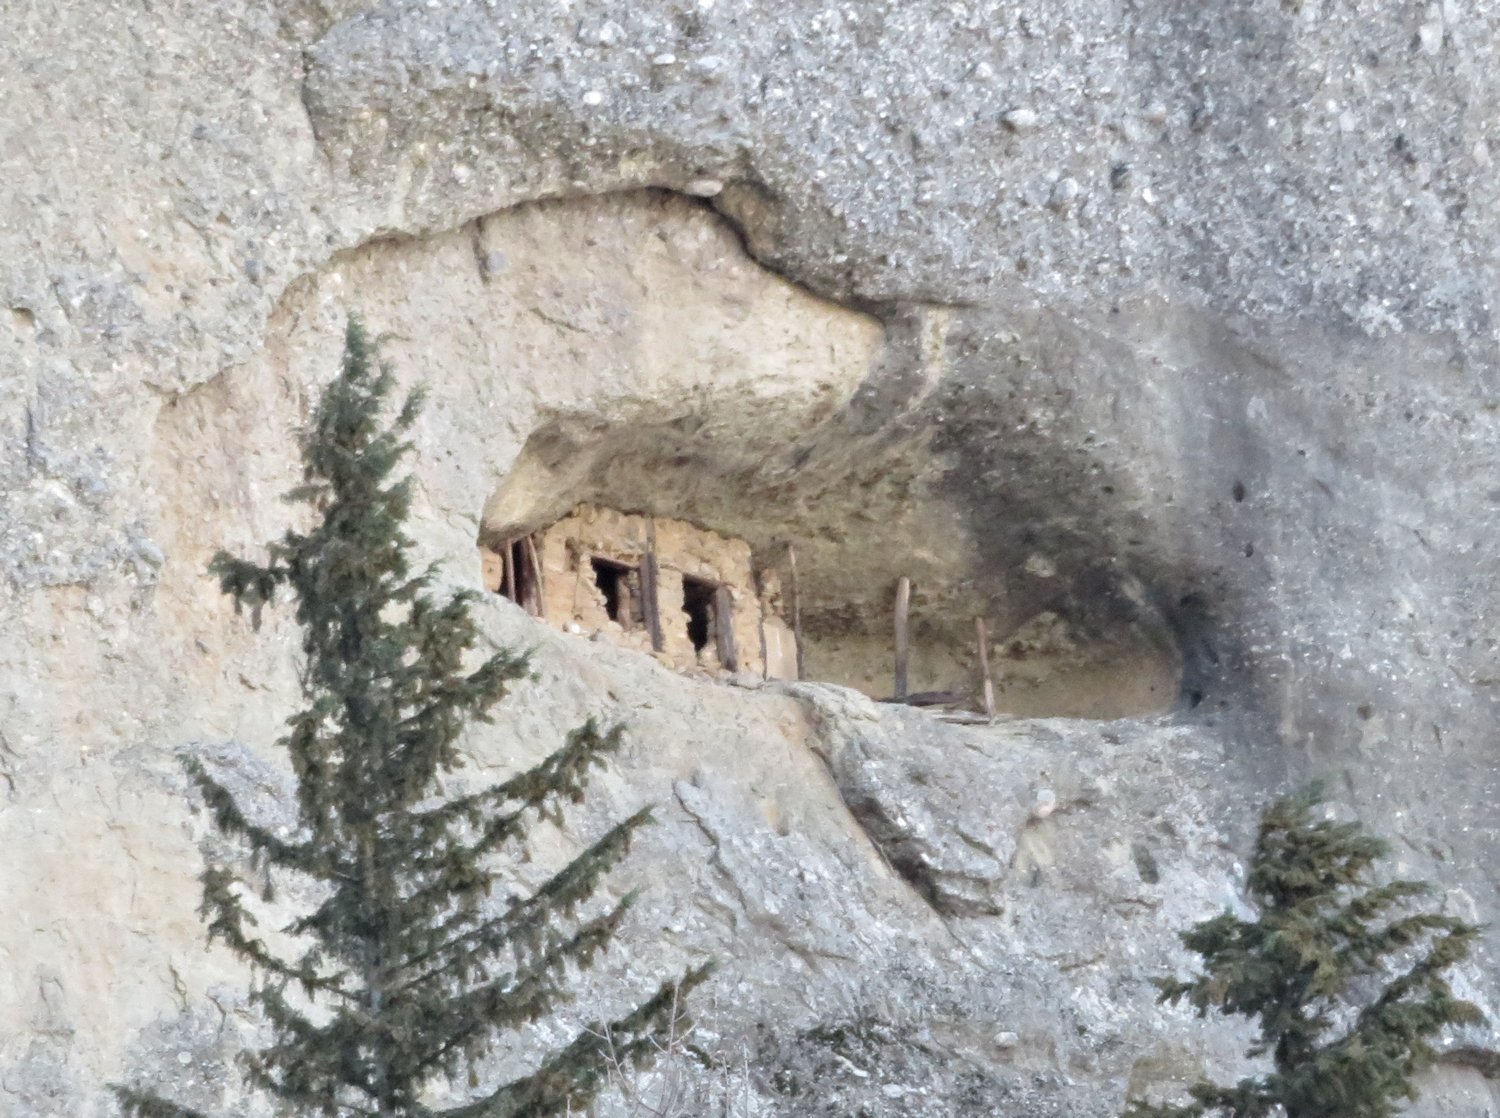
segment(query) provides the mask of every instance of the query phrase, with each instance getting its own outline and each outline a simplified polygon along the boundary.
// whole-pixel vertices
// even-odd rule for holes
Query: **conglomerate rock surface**
[[[200,574],[215,547],[252,548],[284,527],[298,423],[333,368],[344,314],[364,312],[405,380],[434,388],[417,441],[418,539],[456,584],[476,584],[475,540],[589,500],[688,520],[747,539],[765,561],[798,542],[813,644],[847,659],[884,647],[892,579],[912,575],[927,639],[952,663],[982,612],[1003,635],[1054,617],[1071,660],[1001,697],[1025,713],[1157,712],[1138,722],[1021,721],[953,728],[828,687],[724,688],[537,626],[501,601],[483,607],[494,639],[537,644],[542,677],[469,746],[468,778],[533,757],[591,712],[626,719],[634,745],[578,834],[649,798],[664,818],[631,865],[650,897],[609,974],[627,987],[709,953],[725,960],[701,1025],[742,1105],[765,1113],[1102,1114],[1200,1073],[1237,1074],[1243,1029],[1155,1008],[1148,977],[1184,963],[1171,933],[1232,900],[1257,806],[1292,779],[1330,772],[1343,804],[1394,840],[1398,872],[1436,880],[1449,912],[1496,919],[1496,531],[1500,515],[1500,361],[1493,322],[1498,12],[1481,2],[999,3],[384,3],[319,0],[64,4],[16,0],[0,39],[0,862],[0,1110],[20,1116],[112,1114],[103,1083],[158,1078],[187,1099],[256,1114],[220,1061],[249,1031],[240,969],[202,946],[194,896],[205,826],[188,809],[174,754],[198,749],[275,813],[284,781],[272,743],[297,700],[296,632],[285,616],[252,633]],[[1476,1032],[1432,1081],[1432,1097],[1484,1114],[1494,1038]],[[1487,947],[1460,978],[1467,996],[1500,1006],[1500,978]],[[1015,679],[1037,658],[1017,639]]]

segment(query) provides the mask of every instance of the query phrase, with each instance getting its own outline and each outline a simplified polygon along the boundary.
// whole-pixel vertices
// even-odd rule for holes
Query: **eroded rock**
[[[239,1107],[226,1059],[253,1032],[232,961],[202,947],[194,881],[206,830],[187,810],[175,750],[234,746],[263,767],[297,697],[296,630],[274,612],[258,635],[230,614],[201,569],[212,549],[254,547],[284,528],[295,430],[337,357],[338,324],[354,308],[388,330],[400,375],[435,385],[417,453],[421,545],[463,586],[489,499],[529,509],[595,496],[643,511],[669,491],[677,514],[768,548],[798,539],[817,670],[878,693],[890,580],[913,576],[936,654],[916,672],[959,675],[976,615],[991,619],[1029,713],[1180,712],[1179,722],[938,728],[837,692],[713,687],[489,607],[494,639],[539,644],[544,678],[472,752],[477,769],[508,771],[590,712],[630,717],[635,750],[582,832],[645,798],[664,806],[635,871],[661,885],[610,976],[644,983],[710,951],[728,960],[705,1020],[759,1107],[799,1114],[823,1096],[877,1113],[1112,1113],[1123,1094],[1234,1071],[1244,1037],[1157,1011],[1143,979],[1181,964],[1171,933],[1234,896],[1234,857],[1260,799],[1304,771],[1336,772],[1354,811],[1397,841],[1400,873],[1437,879],[1456,912],[1493,921],[1497,579],[1485,560],[1500,491],[1493,312],[1493,28],[1464,7],[974,5],[640,5],[222,1],[188,6],[18,5],[0,42],[0,815],[1,1089],[17,1118],[109,1112],[101,1083],[155,1075],[204,1105]],[[1483,1060],[1434,1083],[1480,1097]],[[1497,1002],[1488,965],[1464,977],[1471,998]]]

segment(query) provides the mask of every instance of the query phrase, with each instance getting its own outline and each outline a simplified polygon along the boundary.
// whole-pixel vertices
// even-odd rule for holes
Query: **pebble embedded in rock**
[[[1050,816],[1056,808],[1057,800],[1056,792],[1049,788],[1043,788],[1036,792],[1033,799],[1032,813],[1036,818],[1041,819]]]
[[[727,74],[728,64],[724,58],[716,55],[707,55],[697,60],[692,67],[693,71],[705,80],[714,81],[722,80]]]
[[[1001,117],[1002,123],[1012,131],[1018,134],[1025,134],[1035,130],[1039,124],[1039,118],[1036,112],[1028,108],[1016,108],[1003,113]]]
[[[1076,201],[1082,191],[1078,182],[1069,176],[1058,181],[1053,188],[1049,198],[1049,204],[1053,209],[1060,210],[1065,209]]]

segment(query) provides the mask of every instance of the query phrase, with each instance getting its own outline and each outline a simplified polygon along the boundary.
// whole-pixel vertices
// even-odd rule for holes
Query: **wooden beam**
[[[570,619],[577,619],[580,615],[580,600],[585,577],[585,569],[592,575],[593,570],[589,555],[583,553],[576,540],[569,539],[568,544],[569,554],[574,575]]]
[[[763,680],[769,680],[769,669],[768,646],[765,623],[765,594],[764,571],[753,574],[753,580],[755,589],[759,646]]]
[[[789,544],[788,549],[793,615],[793,628],[796,658],[797,680],[805,680],[805,652],[800,603],[800,592],[797,563],[794,546]]]
[[[661,624],[659,600],[659,571],[656,548],[656,534],[654,519],[647,519],[647,550],[641,567],[642,603],[645,622],[650,636],[653,652],[664,652],[664,636]]]
[[[532,590],[533,604],[530,611],[539,619],[546,620],[546,601],[544,576],[538,550],[535,544],[534,535],[529,534],[523,538],[523,548],[532,573]]]
[[[716,646],[720,666],[727,671],[734,672],[738,670],[738,662],[733,630],[733,608],[732,597],[729,587],[721,583],[715,590],[714,605],[714,614]]]
[[[895,653],[894,698],[898,700],[904,700],[908,693],[909,621],[911,582],[908,577],[903,576],[898,580],[895,605]]]
[[[513,541],[507,539],[502,545],[501,550],[503,565],[503,592],[505,596],[517,604],[516,581],[513,553]]]
[[[983,696],[985,712],[992,721],[996,715],[995,693],[989,664],[987,631],[984,618],[976,618],[976,626],[980,660],[983,676]]]

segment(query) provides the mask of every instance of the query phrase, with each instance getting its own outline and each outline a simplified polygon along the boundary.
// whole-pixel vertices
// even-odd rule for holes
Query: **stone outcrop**
[[[539,836],[521,879],[535,879],[620,813],[654,801],[658,820],[612,887],[644,889],[635,914],[592,989],[558,1029],[526,1037],[533,1044],[609,1008],[681,966],[714,956],[722,969],[700,1002],[698,1044],[725,1068],[746,1064],[743,1113],[820,1114],[832,1106],[873,1114],[1113,1113],[1126,1090],[1156,1090],[1199,1068],[1234,1069],[1244,1030],[1202,1031],[1187,1013],[1156,1009],[1149,977],[1186,962],[1169,930],[1233,902],[1238,885],[1222,744],[1204,731],[1142,723],[1012,722],[958,727],[830,685],[786,683],[748,689],[686,679],[645,655],[558,632],[497,597],[480,608],[486,636],[497,645],[534,647],[538,678],[509,701],[506,717],[469,735],[469,764],[452,779],[456,793],[541,753],[587,713],[624,720],[631,733],[626,760],[596,783],[590,812],[565,833]],[[193,997],[139,1025],[123,1055],[133,1074],[163,1077],[180,1096],[207,1105],[226,1098],[228,1056],[254,1032],[229,973],[202,1004]],[[192,746],[241,795],[272,820],[288,812],[286,778],[240,743]],[[197,946],[159,941],[165,968],[226,963]],[[710,1094],[718,1076],[700,1069],[689,1091]],[[484,1081],[525,1059],[525,1048],[487,1070]]]
[[[363,311],[403,381],[433,388],[416,440],[417,540],[454,585],[480,586],[480,536],[539,529],[583,501],[672,519],[745,541],[758,562],[797,540],[811,674],[877,688],[895,577],[914,580],[914,686],[972,677],[973,618],[991,620],[1004,710],[1124,721],[947,726],[826,686],[738,688],[680,678],[636,652],[592,644],[490,599],[483,622],[495,642],[536,645],[540,677],[473,741],[456,787],[537,756],[588,713],[625,719],[633,745],[590,814],[536,855],[541,864],[644,799],[663,816],[630,870],[653,887],[600,998],[712,953],[726,964],[702,1014],[705,1043],[740,1073],[742,1113],[1100,1114],[1200,1073],[1235,1074],[1244,1030],[1155,1008],[1147,977],[1186,963],[1171,933],[1233,899],[1256,805],[1294,778],[1333,773],[1343,804],[1395,840],[1397,871],[1438,881],[1449,912],[1495,920],[1494,749],[1497,462],[1493,16],[1480,4],[1180,3],[648,4],[220,0],[186,6],[16,5],[0,41],[0,652],[0,1110],[21,1117],[111,1114],[103,1083],[149,1077],[227,1113],[254,1114],[224,1060],[255,1028],[228,957],[203,948],[194,881],[209,834],[188,808],[175,753],[198,750],[271,814],[285,807],[275,739],[297,700],[296,631],[279,613],[257,633],[226,609],[202,568],[215,548],[253,548],[285,527],[297,429],[335,364],[343,316]],[[1431,1095],[1484,1113],[1495,1039],[1461,1036]],[[1464,993],[1493,1009],[1500,979],[1486,954],[1460,977]]]

